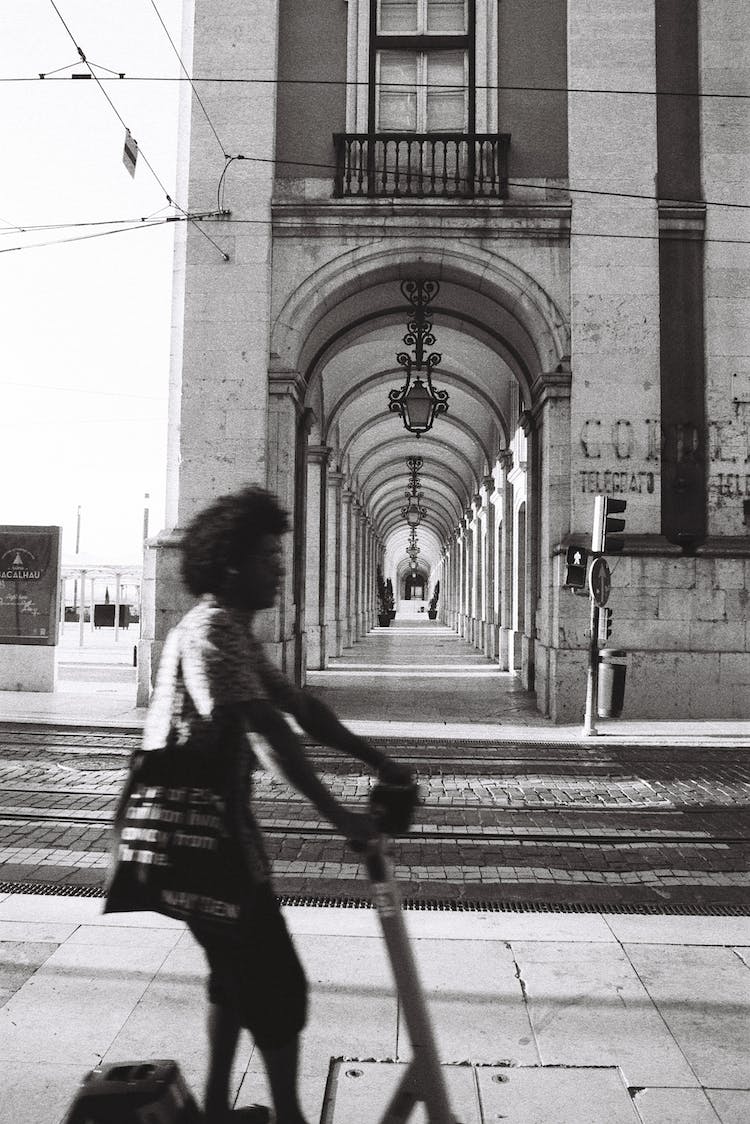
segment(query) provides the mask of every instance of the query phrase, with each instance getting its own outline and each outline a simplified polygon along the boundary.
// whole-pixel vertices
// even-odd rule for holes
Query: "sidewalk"
[[[375,629],[324,671],[308,671],[307,687],[331,705],[339,716],[359,734],[399,738],[435,738],[563,744],[575,741],[606,744],[684,746],[725,745],[729,748],[750,748],[750,720],[687,720],[619,719],[599,720],[596,738],[583,738],[582,724],[555,725],[536,712],[532,696],[519,687],[516,677],[500,670],[447,628],[407,622],[403,628]],[[87,638],[88,647],[79,650],[71,633],[59,651],[59,685],[56,693],[0,692],[0,721],[140,728],[145,720],[145,708],[136,708],[136,672],[132,665],[133,638],[123,631],[118,645],[98,632]],[[424,634],[427,628],[431,646],[425,651]]]
[[[463,1124],[707,1124],[745,1124],[750,1118],[750,917],[548,912],[406,911],[455,1111]],[[100,899],[0,893],[0,1124],[59,1124],[82,1076],[99,1062],[175,1057],[199,1097],[206,1067],[204,970],[200,951],[182,925],[152,914],[102,916]],[[375,1124],[410,1050],[374,910],[293,906],[284,910],[311,984],[311,1013],[304,1044],[301,1087],[309,1124],[347,1124]],[[310,682],[356,729],[379,736],[562,742],[581,738],[580,727],[557,728],[537,716],[511,676],[503,676],[455,638],[442,638],[451,648],[442,664],[437,648],[416,675],[407,649],[375,633],[329,671],[311,674]],[[145,713],[133,708],[134,684],[80,669],[75,680],[63,677],[56,695],[0,694],[0,720],[139,728]],[[602,722],[601,742],[750,747],[750,723]],[[245,1036],[234,1076],[238,1106],[268,1099],[259,1059]],[[348,1059],[329,1086],[330,1100],[322,1106],[331,1057]]]
[[[550,914],[408,913],[407,918],[459,1121],[469,1124],[507,1119],[515,1124],[709,1124],[744,1124],[750,1117],[750,1058],[746,1047],[750,993],[750,919]],[[99,1062],[176,1057],[192,1089],[200,1095],[207,1061],[204,1028],[204,971],[200,951],[180,924],[151,914],[102,917],[100,900],[10,895],[0,899],[0,981],[4,1003],[0,1011],[0,1115],[3,1124],[58,1124],[84,1072]],[[377,1124],[379,1105],[397,1080],[394,1061],[409,1058],[409,1049],[374,911],[291,907],[285,912],[311,983],[311,1014],[304,1042],[301,1088],[309,1124],[319,1122],[330,1058],[354,1059],[344,1067],[330,1120],[338,1124]],[[238,1105],[268,1100],[260,1061],[244,1036],[234,1078]]]

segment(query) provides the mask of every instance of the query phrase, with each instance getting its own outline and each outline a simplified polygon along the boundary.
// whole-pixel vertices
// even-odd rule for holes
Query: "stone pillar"
[[[165,529],[147,545],[156,556],[146,564],[154,584],[154,597],[145,601],[150,617],[142,622],[139,668],[156,668],[166,633],[192,602],[182,587],[173,532],[216,497],[251,483],[266,484],[267,384],[271,312],[271,206],[274,178],[278,18],[278,0],[196,0],[184,25],[182,50],[186,65],[199,58],[201,70],[237,80],[200,90],[208,113],[220,137],[252,137],[254,161],[233,164],[225,179],[225,200],[234,221],[224,227],[220,220],[211,224],[211,243],[195,223],[177,224],[174,254]],[[204,113],[193,112],[192,90],[186,87],[180,106],[176,199],[186,211],[203,211],[216,196],[216,184],[224,162]],[[139,671],[139,698],[147,697],[148,687]]]
[[[484,557],[482,537],[483,533],[483,522],[481,512],[483,501],[481,493],[477,493],[473,496],[472,507],[472,532],[473,538],[472,561],[472,568],[473,574],[471,596],[471,639],[474,647],[481,650],[483,646],[483,569]]]
[[[354,514],[353,510],[354,494],[345,486],[342,492],[341,521],[342,532],[341,537],[341,606],[342,616],[341,639],[343,648],[351,647],[354,637],[352,605],[354,593],[353,553],[354,547]]]
[[[360,606],[362,574],[361,554],[362,546],[362,510],[356,495],[352,502],[352,577],[350,607],[353,641],[359,640],[361,633]]]
[[[510,658],[511,652],[513,561],[513,489],[509,478],[513,465],[513,454],[511,450],[506,450],[498,457],[502,473],[502,527],[499,556],[499,597],[498,662],[503,671],[511,670]]]
[[[567,651],[558,662],[554,651],[561,645],[568,645],[572,636],[579,636],[581,601],[562,588],[556,554],[570,529],[570,447],[569,372],[563,371],[555,377],[547,375],[545,389],[534,413],[536,420],[535,449],[536,463],[541,463],[541,474],[534,470],[532,476],[541,475],[540,486],[533,489],[538,518],[535,522],[538,538],[536,551],[538,571],[536,582],[538,596],[533,638],[535,675],[534,680],[538,709],[544,714],[554,714],[558,697],[561,701],[571,694],[571,681],[561,682],[558,675],[568,660]]]
[[[460,612],[461,562],[461,528],[457,526],[454,530],[451,545],[452,568],[451,591],[451,614],[450,621],[451,627],[460,634],[460,626],[459,622]]]
[[[473,630],[472,626],[474,594],[474,582],[475,568],[474,564],[475,544],[475,538],[473,522],[473,509],[469,506],[464,515],[465,530],[464,545],[465,571],[464,582],[464,598],[463,613],[464,619],[462,635],[469,643],[473,643]]]
[[[373,526],[368,519],[367,528],[367,552],[365,578],[365,600],[364,633],[368,633],[372,627],[374,622],[373,609],[373,595],[374,573],[376,562],[377,543]]]
[[[451,544],[450,542],[445,545],[443,557],[441,585],[441,596],[438,607],[438,620],[442,623],[450,623],[450,616],[452,569]]]
[[[508,474],[508,480],[511,485],[511,502],[509,510],[509,517],[512,522],[512,546],[510,596],[511,609],[509,621],[509,670],[521,670],[523,658],[523,642],[525,626],[528,554],[527,547],[528,523],[528,512],[526,482],[526,461],[517,461],[514,457],[514,466]]]
[[[483,478],[485,498],[484,581],[484,654],[492,660],[497,655],[495,621],[495,551],[494,546],[496,533],[495,508],[492,498],[495,488],[495,482],[492,474]]]
[[[327,546],[327,488],[326,484],[327,466],[330,449],[324,445],[307,446],[306,536],[305,628],[308,666],[317,669],[325,668],[326,634],[326,599],[327,591],[326,570],[328,563]]]
[[[359,536],[360,540],[359,549],[359,592],[357,617],[358,621],[358,637],[363,637],[367,633],[366,614],[368,570],[370,530],[369,521],[363,507],[359,510]]]
[[[465,529],[461,523],[456,531],[456,564],[455,587],[455,627],[459,636],[463,636],[463,626],[462,622],[463,608],[463,588],[465,569],[464,547]]]
[[[573,509],[570,531],[581,533],[590,528],[595,493],[627,490],[634,476],[637,490],[628,508],[628,533],[660,533],[660,461],[650,448],[649,435],[656,430],[661,411],[658,205],[655,193],[657,181],[657,97],[638,95],[637,91],[656,91],[656,0],[620,0],[614,5],[591,0],[568,0],[568,86],[577,92],[568,99],[569,182],[574,199],[570,236],[572,493]],[[627,28],[627,63],[623,55],[623,28]],[[606,85],[618,91],[604,96],[596,92]]]
[[[340,656],[343,650],[342,635],[342,619],[341,605],[343,580],[342,557],[342,489],[344,478],[339,470],[327,472],[326,542],[325,575],[326,590],[325,603],[325,633],[324,658],[326,662],[331,656]]]
[[[300,665],[304,666],[304,654],[298,651],[305,633],[304,598],[306,571],[306,539],[304,486],[306,482],[305,457],[306,432],[300,421],[303,388],[300,376],[274,374],[269,383],[267,485],[290,516],[292,533],[283,537],[285,577],[275,608],[256,614],[254,630],[263,640],[271,657],[291,678],[299,677]]]

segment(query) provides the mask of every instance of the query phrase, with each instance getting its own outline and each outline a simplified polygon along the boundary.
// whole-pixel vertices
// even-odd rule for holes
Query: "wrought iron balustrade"
[[[378,197],[503,198],[507,196],[509,134],[417,133],[335,133],[336,169],[334,193],[336,197]]]

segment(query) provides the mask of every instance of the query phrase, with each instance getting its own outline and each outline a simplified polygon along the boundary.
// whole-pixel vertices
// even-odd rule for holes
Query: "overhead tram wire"
[[[165,219],[147,223],[140,222],[129,226],[121,226],[116,229],[107,231],[97,231],[92,233],[75,235],[69,238],[62,238],[17,246],[0,248],[0,254],[16,253],[37,248],[43,248],[106,237],[118,234],[128,233],[138,230],[148,229],[155,226],[161,226],[170,221],[192,221],[188,217],[176,219]]]
[[[120,226],[117,230],[100,231],[36,243],[0,248],[0,255],[14,252],[49,247],[108,236],[112,234],[125,233],[135,230],[160,226],[170,223],[190,222],[196,225],[194,217],[187,215],[176,215],[152,221],[139,220],[129,225]],[[659,235],[600,231],[572,231],[570,237],[579,238],[659,242]],[[257,219],[246,219],[214,215],[200,215],[202,222],[221,221],[224,226],[228,224],[251,225],[271,227],[273,221]],[[750,239],[732,238],[703,238],[701,244],[732,245],[750,245]],[[419,227],[421,234],[445,234],[445,225],[435,226],[424,224]],[[68,223],[56,228],[44,227],[39,229],[68,229]],[[20,228],[20,233],[31,232],[35,227]],[[77,227],[90,225],[83,223],[69,225]],[[337,225],[343,228],[347,225],[343,220]],[[465,230],[461,236],[467,237]]]
[[[130,134],[129,129],[117,108],[105,90],[101,80],[86,57],[61,13],[54,0],[49,1],[73,44],[81,60],[86,66],[103,95],[123,127]],[[230,257],[195,221],[185,209],[171,197],[153,166],[139,147],[139,154],[162,191],[169,204],[177,208],[215,248],[222,256],[226,262]],[[117,82],[123,80],[118,78]]]
[[[750,93],[691,90],[658,90],[654,89],[521,85],[500,83],[494,84],[475,83],[472,89],[496,92],[552,93],[624,96],[665,97],[728,100],[750,100]],[[234,77],[190,76],[187,72],[183,77],[168,75],[124,75],[122,79],[114,74],[102,81],[148,82],[163,83],[189,81],[210,84],[231,84],[365,88],[369,86],[369,80]],[[389,88],[398,89],[457,89],[456,83],[410,83],[388,82]],[[22,83],[39,81],[40,74],[0,77],[0,83]],[[58,71],[43,76],[49,81],[68,80],[58,76]]]

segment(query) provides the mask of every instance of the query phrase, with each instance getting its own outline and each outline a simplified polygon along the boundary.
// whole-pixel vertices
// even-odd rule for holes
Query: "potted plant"
[[[386,588],[386,610],[389,612],[391,620],[395,619],[396,613],[393,587],[391,579],[387,579],[385,584]]]
[[[437,607],[439,596],[440,584],[438,580],[435,585],[433,593],[429,603],[428,614],[428,618],[431,620],[437,620]]]
[[[378,608],[378,622],[381,627],[389,627],[391,619],[390,612],[387,606],[387,593],[386,586],[380,566],[377,566],[376,573]]]

